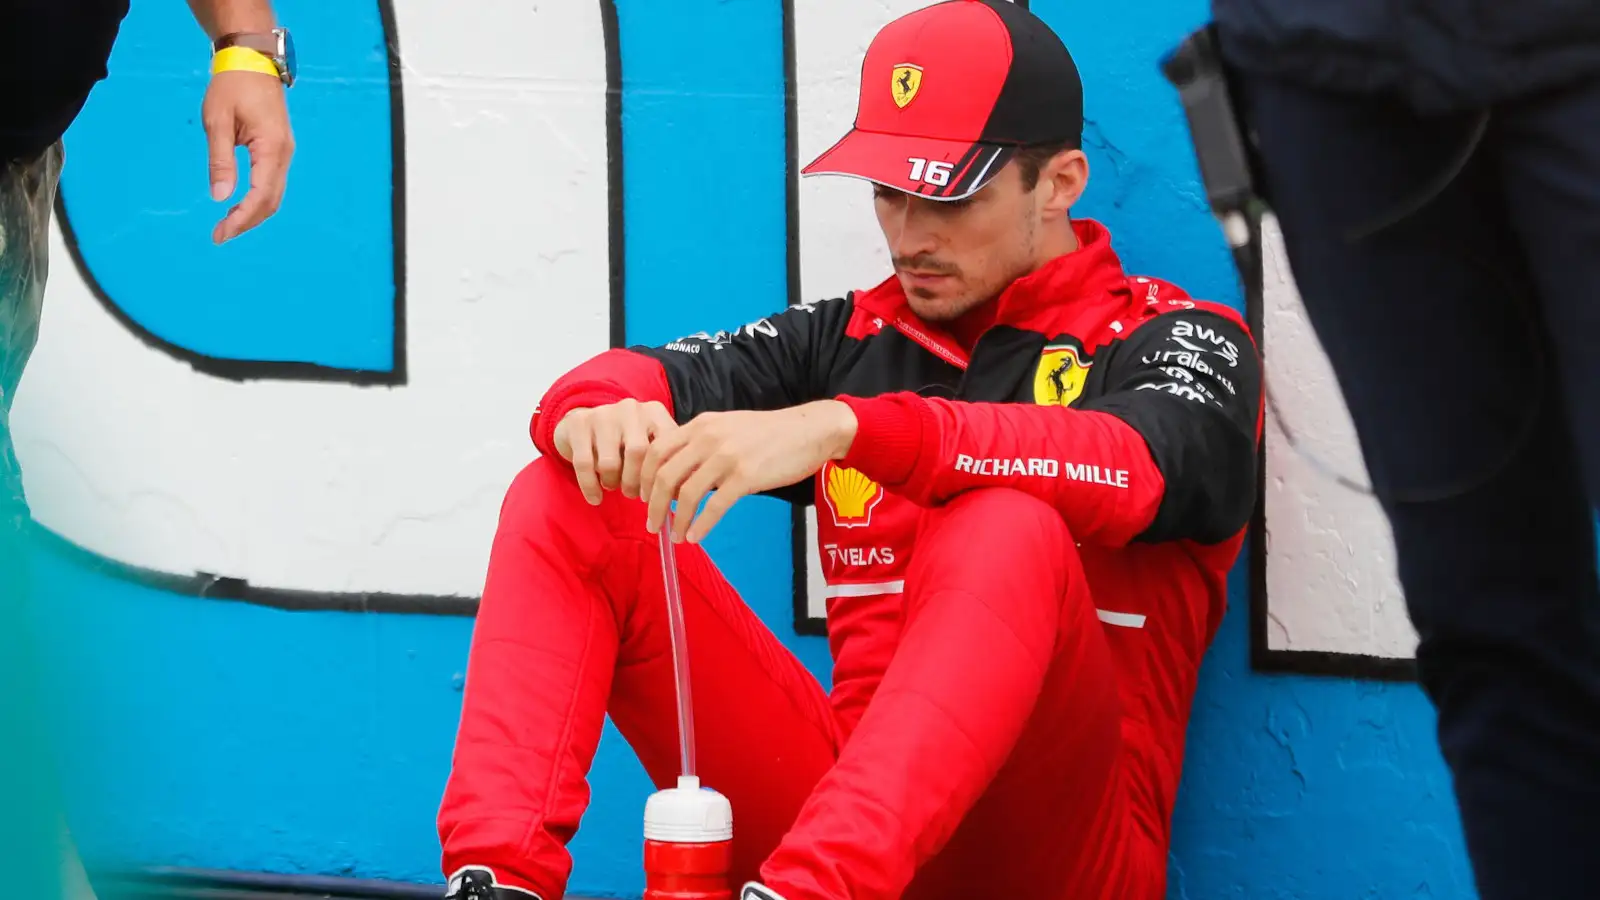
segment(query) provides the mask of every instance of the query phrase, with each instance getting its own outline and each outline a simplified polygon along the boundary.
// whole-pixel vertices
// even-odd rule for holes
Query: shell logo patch
[[[1083,392],[1091,363],[1084,361],[1081,350],[1076,345],[1048,345],[1043,352],[1034,378],[1034,398],[1037,405],[1049,405],[1070,406]]]
[[[836,526],[847,528],[869,525],[873,509],[883,500],[884,492],[880,485],[855,469],[839,466],[830,461],[826,464],[822,473],[823,494]]]

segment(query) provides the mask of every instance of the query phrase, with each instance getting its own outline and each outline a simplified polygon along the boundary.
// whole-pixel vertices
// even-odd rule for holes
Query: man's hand
[[[644,462],[641,486],[648,504],[647,531],[658,534],[674,500],[678,510],[674,520],[673,541],[698,543],[740,497],[793,484],[816,473],[828,461],[845,457],[858,430],[855,415],[847,404],[834,400],[824,400],[775,411],[741,411],[704,414],[652,444]],[[708,493],[712,495],[697,518],[694,512]]]
[[[573,465],[580,489],[592,506],[601,504],[604,490],[620,489],[625,496],[634,499],[640,497],[641,471],[652,442],[676,430],[678,426],[664,405],[656,401],[641,403],[631,398],[603,406],[572,410],[561,419],[552,435],[557,452]]]
[[[295,148],[282,83],[270,75],[249,71],[224,71],[213,74],[202,104],[202,121],[208,138],[210,179],[213,200],[222,201],[233,195],[237,180],[234,146],[246,146],[250,159],[250,187],[244,198],[214,228],[212,239],[218,245],[258,225],[278,209],[285,190],[286,173]]]

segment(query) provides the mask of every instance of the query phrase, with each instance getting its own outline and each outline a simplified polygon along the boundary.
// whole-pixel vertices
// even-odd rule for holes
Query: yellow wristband
[[[270,58],[259,52],[245,47],[232,46],[223,48],[214,54],[211,69],[213,75],[225,71],[249,71],[270,75],[276,78],[280,76],[279,70]]]

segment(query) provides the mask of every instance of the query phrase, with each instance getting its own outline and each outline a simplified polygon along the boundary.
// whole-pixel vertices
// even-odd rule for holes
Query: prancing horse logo
[[[893,69],[891,90],[894,101],[899,108],[903,109],[912,101],[919,91],[923,73],[922,67],[903,62]]]
[[[1084,391],[1091,362],[1084,359],[1078,346],[1067,343],[1045,346],[1036,370],[1034,382],[1034,401],[1040,405],[1071,406]]]

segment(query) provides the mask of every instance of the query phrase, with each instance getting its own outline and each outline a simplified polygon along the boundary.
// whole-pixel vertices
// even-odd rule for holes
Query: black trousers
[[[1600,611],[1593,507],[1600,498],[1600,80],[1460,115],[1421,117],[1396,100],[1339,96],[1237,73],[1243,111],[1256,135],[1264,190],[1282,225],[1292,268],[1311,322],[1331,361],[1360,436],[1364,457],[1395,536],[1398,567],[1410,614],[1421,639],[1417,662],[1422,686],[1438,709],[1438,739],[1452,774],[1479,890],[1486,900],[1600,898]]]

